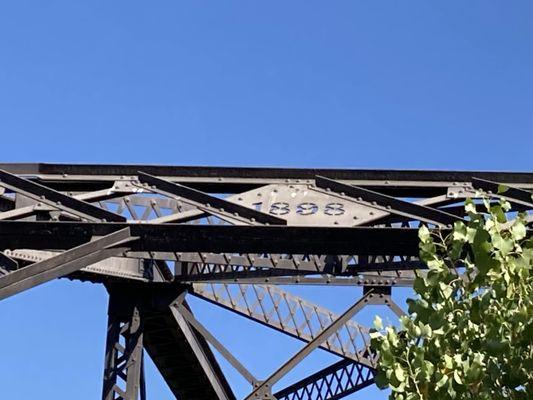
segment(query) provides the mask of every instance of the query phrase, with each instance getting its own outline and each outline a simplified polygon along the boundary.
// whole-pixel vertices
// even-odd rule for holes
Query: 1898
[[[285,215],[290,213],[294,211],[296,214],[304,216],[308,215],[312,215],[321,212],[326,215],[331,216],[337,216],[345,214],[344,204],[335,202],[326,204],[321,208],[316,203],[308,202],[298,203],[292,210],[290,204],[286,202],[275,202],[270,205],[269,213],[275,215]]]

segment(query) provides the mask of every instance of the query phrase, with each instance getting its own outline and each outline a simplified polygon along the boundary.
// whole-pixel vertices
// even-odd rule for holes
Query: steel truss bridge
[[[141,400],[146,398],[143,358],[146,351],[177,399],[194,400],[236,398],[210,348],[216,349],[251,385],[246,399],[321,400],[340,399],[372,384],[377,359],[369,347],[369,328],[357,322],[354,317],[362,308],[373,305],[388,307],[399,316],[403,311],[391,298],[393,287],[411,287],[415,271],[425,269],[418,257],[417,229],[421,223],[446,230],[464,217],[464,200],[483,192],[495,198],[504,197],[519,210],[532,210],[533,173],[424,171],[347,170],[191,167],[122,165],[0,164],[0,300],[60,277],[104,284],[109,294],[108,322],[102,400]],[[302,348],[269,376],[255,377],[194,315],[186,300],[192,295],[303,342]],[[341,315],[283,290],[288,285],[362,286],[364,294]],[[280,380],[317,347],[326,350],[341,359],[287,387],[273,389]],[[498,185],[505,184],[510,189],[499,195]]]

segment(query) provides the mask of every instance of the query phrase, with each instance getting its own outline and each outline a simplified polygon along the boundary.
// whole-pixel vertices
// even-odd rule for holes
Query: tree
[[[417,275],[414,284],[416,298],[407,300],[409,315],[400,318],[400,328],[384,327],[381,319],[376,317],[371,335],[373,349],[379,353],[379,365],[375,380],[380,388],[391,387],[390,400],[491,399],[533,399],[533,241],[528,234],[525,214],[518,214],[514,221],[508,222],[506,216],[510,211],[510,204],[505,200],[493,205],[485,198],[482,203],[488,212],[480,213],[472,200],[466,202],[467,222],[456,222],[449,234],[422,226],[419,231],[420,245],[420,256],[428,268],[426,273]]]

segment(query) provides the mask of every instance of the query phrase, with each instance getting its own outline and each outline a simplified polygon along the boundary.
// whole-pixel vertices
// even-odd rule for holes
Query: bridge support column
[[[142,304],[142,299],[132,291],[124,290],[109,290],[110,295],[108,313],[108,322],[102,400],[146,400],[143,359],[143,332],[144,326]]]

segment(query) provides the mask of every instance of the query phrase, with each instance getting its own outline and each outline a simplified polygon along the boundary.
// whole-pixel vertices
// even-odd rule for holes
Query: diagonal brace
[[[230,400],[234,399],[233,393],[229,393],[227,392],[223,383],[220,378],[215,372],[212,364],[208,356],[202,347],[195,332],[188,323],[182,313],[173,306],[170,307],[173,317],[174,317],[201,366],[205,372],[216,394],[218,400]],[[182,295],[176,299],[177,304],[183,302],[184,295]]]
[[[344,359],[332,364],[275,393],[274,397],[279,400],[309,400],[318,398],[322,400],[338,400],[369,386],[374,384],[374,370],[358,364],[352,360]]]
[[[10,271],[18,269],[18,262],[4,253],[0,251],[0,271],[3,269],[7,271]]]
[[[225,200],[186,186],[168,181],[142,172],[138,172],[139,182],[153,186],[165,195],[177,196],[195,203],[202,210],[216,215],[219,214],[222,216],[227,217],[233,220],[241,220],[246,223],[255,223],[277,225],[287,225],[285,220],[266,213]]]
[[[386,208],[388,212],[441,226],[451,225],[455,222],[462,219],[458,216],[430,207],[401,200],[391,196],[386,195],[361,187],[344,184],[334,180],[319,176],[316,176],[315,181],[316,186],[320,188],[343,194],[350,197],[363,200],[369,202],[374,202],[378,205]]]
[[[478,178],[472,178],[472,184],[475,189],[482,190],[494,196],[507,199],[509,202],[525,206],[533,209],[533,193],[522,189]]]
[[[186,321],[197,331],[225,358],[250,384],[254,385],[258,380],[232,355],[230,351],[211,334],[192,314],[182,303],[177,306],[178,310]]]
[[[111,251],[106,251],[106,249],[138,239],[131,236],[129,227],[74,248],[53,257],[30,265],[12,272],[0,278],[0,300],[1,300],[51,280],[74,272],[88,265],[93,264],[109,257],[115,256],[124,251],[124,248],[116,248]]]
[[[273,385],[277,382],[297,365],[314,350],[318,347],[351,318],[366,305],[368,301],[367,297],[373,292],[370,289],[362,298],[353,305],[333,322],[303,348],[264,381],[251,393],[247,396],[245,400],[250,400],[261,394],[270,392]]]
[[[0,220],[9,220],[26,217],[31,215],[38,211],[54,211],[58,209],[57,204],[53,207],[48,205],[43,205],[39,206],[38,203],[32,205],[13,209],[8,211],[0,212]],[[109,189],[105,189],[93,192],[90,192],[73,195],[70,197],[85,202],[94,202],[109,199],[121,195],[120,191],[113,188]],[[42,199],[40,199],[41,203]],[[115,215],[117,214],[111,213]]]
[[[0,170],[0,186],[7,188],[34,200],[91,221],[96,221],[125,222],[126,218],[83,201],[56,191],[45,186],[2,170]]]

